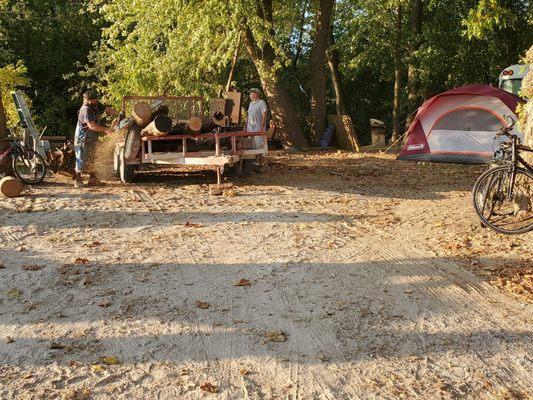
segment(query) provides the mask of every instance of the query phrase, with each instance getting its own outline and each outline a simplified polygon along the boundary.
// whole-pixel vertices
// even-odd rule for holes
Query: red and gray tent
[[[426,101],[419,109],[407,133],[407,140],[397,159],[428,161],[466,163],[488,163],[493,155],[495,133],[503,126],[507,126],[508,122],[506,115],[516,119],[516,107],[524,100],[512,94],[494,87],[483,85],[472,85],[453,89],[440,94]],[[522,134],[515,125],[512,132],[523,138]]]

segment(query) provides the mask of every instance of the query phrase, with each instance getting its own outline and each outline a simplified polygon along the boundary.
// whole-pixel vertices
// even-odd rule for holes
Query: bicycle
[[[503,138],[499,150],[495,152],[494,164],[478,178],[473,188],[473,201],[474,207],[483,225],[503,234],[520,234],[533,230],[533,166],[529,165],[521,156],[520,152],[533,152],[533,148],[522,145],[520,138],[510,132],[517,121],[513,121],[506,127],[501,128],[496,135],[496,138]]]
[[[41,183],[44,179],[46,175],[46,164],[41,155],[26,146],[15,141],[4,152],[0,154],[0,163],[9,155],[11,155],[12,161],[12,168],[15,176],[22,182],[26,184],[32,185]]]

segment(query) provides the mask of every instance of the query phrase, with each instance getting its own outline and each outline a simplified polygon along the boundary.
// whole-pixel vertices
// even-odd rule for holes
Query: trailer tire
[[[250,175],[253,169],[253,160],[243,159],[235,163],[230,167],[225,168],[224,175],[232,177],[246,177]]]
[[[240,170],[240,174],[238,174],[242,177],[249,177],[253,171],[254,161],[253,159],[245,159],[241,161]]]
[[[142,128],[137,125],[132,125],[128,131],[125,142],[124,147],[124,155],[127,160],[132,160],[136,158],[139,152],[141,144],[141,132]]]
[[[130,165],[126,164],[127,161],[124,154],[126,149],[122,148],[120,152],[120,160],[119,164],[120,166],[120,180],[124,183],[130,183],[134,181],[135,170],[137,166],[135,165]]]

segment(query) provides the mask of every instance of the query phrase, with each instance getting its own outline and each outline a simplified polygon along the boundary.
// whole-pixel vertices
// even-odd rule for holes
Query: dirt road
[[[33,189],[30,196],[0,201],[0,399],[84,398],[105,399],[399,399],[524,399],[532,395],[532,306],[508,293],[500,292],[464,268],[464,258],[453,254],[469,246],[472,265],[530,261],[532,235],[505,239],[477,227],[468,196],[469,185],[479,170],[448,165],[443,171],[431,166],[395,162],[387,158],[343,158],[334,154],[320,159],[301,156],[274,157],[264,174],[250,177],[224,196],[210,197],[205,183],[214,177],[210,174],[153,178],[148,172],[134,186],[113,184],[89,190],[75,189],[61,180]]]

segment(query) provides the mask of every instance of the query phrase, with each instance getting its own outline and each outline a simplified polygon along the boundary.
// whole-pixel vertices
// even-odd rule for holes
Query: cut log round
[[[218,111],[214,113],[212,117],[212,121],[215,125],[224,127],[227,126],[227,119],[225,115],[222,112]]]
[[[201,131],[202,127],[202,119],[198,117],[191,117],[187,123],[186,130],[187,131],[191,133],[197,133]]]
[[[150,123],[152,114],[152,110],[149,104],[142,102],[138,102],[133,108],[132,115],[135,121],[139,126],[144,127]]]
[[[24,185],[18,180],[12,177],[5,177],[0,180],[0,193],[6,197],[16,197],[20,195],[24,188]]]
[[[165,115],[157,115],[153,121],[145,128],[141,132],[142,136],[163,136],[168,134],[172,128],[172,119]]]
[[[124,148],[124,155],[127,160],[131,160],[136,158],[139,152],[141,144],[141,130],[143,130],[139,126],[134,124],[129,128],[126,138]]]

